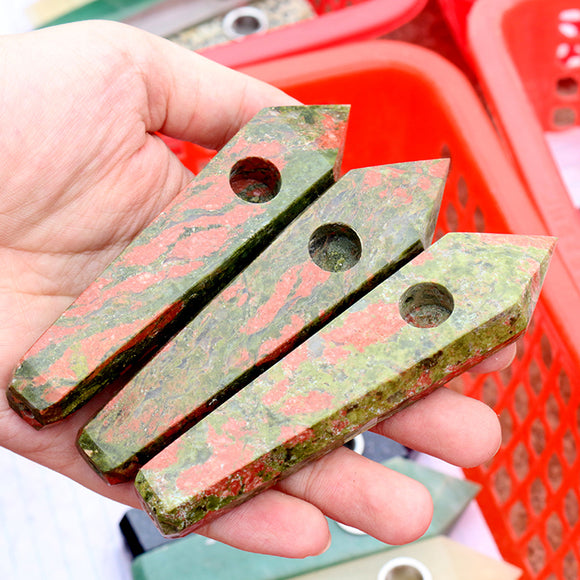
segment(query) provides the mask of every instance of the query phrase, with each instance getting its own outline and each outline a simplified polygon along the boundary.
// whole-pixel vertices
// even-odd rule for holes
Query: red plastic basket
[[[469,55],[467,37],[467,21],[470,11],[476,0],[438,0],[439,7],[447,22],[459,47],[465,56],[469,59]]]
[[[350,103],[352,107],[342,171],[370,165],[451,156],[451,168],[438,225],[438,236],[450,230],[528,233],[545,233],[545,228],[502,148],[488,118],[467,80],[455,67],[437,55],[419,47],[391,41],[372,41],[334,48],[261,64],[244,71],[277,85],[305,103]],[[559,256],[554,257],[533,322],[510,369],[477,378],[467,375],[457,380],[459,389],[488,403],[499,412],[504,431],[503,446],[489,465],[467,471],[469,477],[484,484],[478,501],[505,558],[525,570],[527,578],[578,578],[580,531],[579,497],[580,465],[580,388],[580,357],[574,346],[580,345],[580,313],[577,307],[570,310],[563,297],[572,297],[580,304],[575,288]],[[184,159],[194,171],[205,161],[195,146],[185,145]]]
[[[470,14],[468,34],[474,65],[500,130],[509,147],[529,193],[540,212],[549,232],[559,238],[559,249],[575,283],[580,289],[580,209],[576,209],[564,184],[549,147],[545,132],[550,131],[553,139],[573,137],[572,146],[580,150],[580,16],[580,5],[577,0],[478,0]],[[580,154],[577,163],[580,167]]]
[[[209,48],[200,52],[213,60],[229,66],[236,67],[332,46],[347,42],[377,38],[397,28],[417,15],[424,7],[428,0],[309,0],[317,14],[315,18],[269,31],[263,34],[252,35],[230,43]]]

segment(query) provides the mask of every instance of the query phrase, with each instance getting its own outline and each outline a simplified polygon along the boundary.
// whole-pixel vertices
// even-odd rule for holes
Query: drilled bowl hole
[[[421,283],[414,285],[405,291],[399,302],[399,309],[401,316],[407,323],[419,328],[432,328],[440,325],[447,320],[452,313],[454,308],[454,301],[452,295],[446,288],[439,284],[438,283]]]
[[[243,6],[227,13],[223,21],[223,27],[225,34],[231,38],[236,38],[245,36],[266,30],[268,27],[268,19],[265,12],[258,8],[250,6]]]
[[[235,194],[243,200],[252,203],[264,203],[270,201],[279,193],[281,186],[281,177],[279,171],[273,163],[265,159],[258,157],[249,157],[240,160],[234,164],[230,172],[229,181],[231,187]]]
[[[332,223],[323,225],[317,228],[310,237],[308,248],[310,256],[314,263],[324,270],[331,272],[339,272],[348,270],[358,263],[362,254],[362,244],[360,239],[356,232],[350,227],[344,224],[336,223]]]

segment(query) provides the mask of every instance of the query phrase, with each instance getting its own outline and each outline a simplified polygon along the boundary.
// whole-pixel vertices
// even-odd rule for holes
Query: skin
[[[0,73],[5,82],[0,85],[0,109],[4,123],[0,136],[0,385],[5,390],[15,366],[29,347],[138,232],[152,220],[192,177],[154,132],[220,149],[261,107],[296,103],[293,99],[274,88],[217,65],[161,39],[118,23],[92,22],[64,26],[16,36],[0,37]],[[322,552],[330,541],[325,515],[365,531],[390,545],[413,541],[429,527],[432,510],[431,499],[423,486],[368,460],[343,447],[284,480],[281,484],[204,527],[200,533],[245,550],[290,557],[304,557]],[[376,427],[375,431],[464,468],[479,465],[492,457],[501,443],[498,417],[485,405],[446,389],[442,389]],[[100,405],[97,400],[59,424],[37,432],[20,419],[0,397],[0,445],[63,474],[98,493],[131,506],[139,505],[132,484],[109,487],[94,473],[75,448],[76,433]],[[482,364],[485,372],[507,366],[515,351],[508,348]]]

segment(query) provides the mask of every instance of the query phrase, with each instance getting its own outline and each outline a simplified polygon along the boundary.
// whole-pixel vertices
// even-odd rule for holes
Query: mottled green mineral
[[[137,475],[136,486],[147,509],[165,535],[182,535],[265,489],[283,477],[425,395],[521,335],[529,322],[554,245],[552,238],[481,234],[448,234],[360,300],[157,455]]]
[[[45,333],[29,351],[16,369],[8,394],[10,405],[36,429],[61,419],[78,408],[104,387],[123,376],[127,377],[182,328],[277,236],[302,211],[331,185],[340,165],[348,113],[347,106],[296,106],[265,109],[253,118],[216,156],[194,180],[127,248]]]
[[[352,170],[300,216],[136,376],[81,432],[79,442],[81,451],[111,484],[134,477],[139,467],[169,443],[317,330],[325,323],[428,246],[431,242],[448,166],[448,160],[434,160]]]

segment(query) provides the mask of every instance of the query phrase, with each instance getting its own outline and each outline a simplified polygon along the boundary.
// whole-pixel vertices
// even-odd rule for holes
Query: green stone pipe
[[[80,451],[110,484],[133,478],[141,466],[172,441],[360,297],[430,245],[449,164],[447,160],[433,160],[353,170],[310,206],[255,260],[113,398],[83,429],[79,438]]]
[[[344,443],[352,437],[422,397],[520,336],[530,320],[554,246],[553,238],[482,234],[448,234],[365,296],[162,451],[139,471],[135,483],[144,505],[164,535],[181,536],[273,485],[277,480]]]
[[[127,248],[45,333],[29,351],[16,370],[7,395],[12,408],[37,429],[59,420],[78,408],[104,387],[117,380],[127,380],[141,364],[190,321],[302,211],[332,185],[340,166],[349,108],[336,105],[280,107],[265,109],[254,117],[216,156],[190,185]]]

